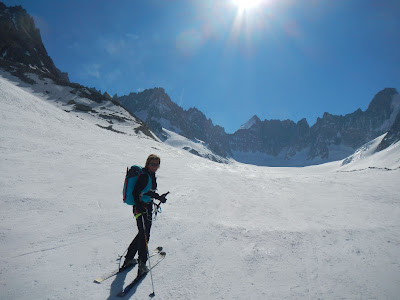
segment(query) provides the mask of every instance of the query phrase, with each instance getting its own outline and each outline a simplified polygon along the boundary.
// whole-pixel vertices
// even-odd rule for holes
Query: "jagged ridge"
[[[165,140],[167,138],[163,132],[162,128],[174,131],[190,139],[198,138],[204,141],[215,153],[224,157],[232,157],[246,163],[237,153],[252,153],[256,152],[273,157],[279,156],[288,161],[296,160],[296,156],[305,151],[308,164],[312,164],[316,161],[329,161],[335,159],[343,159],[365,143],[388,131],[393,125],[399,110],[399,94],[395,88],[387,88],[376,94],[366,111],[358,110],[344,116],[340,116],[324,113],[323,118],[319,118],[311,128],[305,118],[296,123],[290,120],[266,120],[262,121],[256,116],[252,117],[247,124],[232,134],[227,134],[222,127],[213,125],[212,121],[197,109],[193,108],[186,111],[173,102],[162,88],[144,90],[140,93],[133,93],[119,98],[120,102],[128,110],[142,118],[159,137]],[[391,132],[392,139],[387,139],[388,144],[396,140],[398,130],[395,126]]]

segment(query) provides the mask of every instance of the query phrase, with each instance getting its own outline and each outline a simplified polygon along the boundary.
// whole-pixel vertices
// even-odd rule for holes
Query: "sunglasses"
[[[153,167],[158,167],[161,165],[158,163],[150,163],[149,165]]]

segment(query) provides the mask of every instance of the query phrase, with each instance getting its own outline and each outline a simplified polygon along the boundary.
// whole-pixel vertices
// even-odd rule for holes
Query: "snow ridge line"
[[[391,169],[392,168],[383,167],[385,168],[375,167],[371,167],[360,169],[351,170],[347,171],[335,171],[338,172],[348,172],[346,173],[351,172],[355,172],[362,171],[370,169],[379,170],[390,171],[394,171],[400,169],[400,165],[399,167]]]

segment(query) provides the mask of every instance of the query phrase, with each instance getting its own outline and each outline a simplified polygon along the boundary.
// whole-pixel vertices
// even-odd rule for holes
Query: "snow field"
[[[161,169],[157,172],[159,192],[171,192],[161,214],[153,224],[150,248],[162,245],[167,253],[166,259],[155,268],[153,274],[157,299],[396,299],[400,293],[400,203],[399,170],[362,169],[373,165],[394,168],[400,157],[398,147],[393,147],[384,153],[360,159],[341,168],[339,162],[304,168],[267,168],[236,163],[218,164],[149,139],[113,133],[67,113],[38,97],[30,94],[0,76],[0,159],[1,163],[0,184],[0,294],[2,299],[114,299],[119,290],[134,278],[135,270],[117,276],[99,285],[92,283],[93,279],[117,266],[116,258],[126,249],[137,231],[130,208],[122,203],[121,190],[127,164],[144,164],[147,154],[154,153],[161,155]],[[126,299],[146,299],[152,290],[149,275]]]

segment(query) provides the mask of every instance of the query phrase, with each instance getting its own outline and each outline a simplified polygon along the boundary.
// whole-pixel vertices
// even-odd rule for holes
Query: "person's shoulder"
[[[150,170],[146,168],[142,168],[142,173],[149,175],[151,175],[151,174]]]
[[[141,177],[140,175],[138,180],[142,181],[140,182],[146,181],[147,183],[148,178],[151,177],[149,173],[146,169],[143,168],[141,174],[142,175]]]
[[[144,168],[143,171],[143,173],[147,174],[149,176],[144,176],[149,178],[153,181],[157,180],[156,179],[156,175],[155,173],[150,171],[150,170]]]

